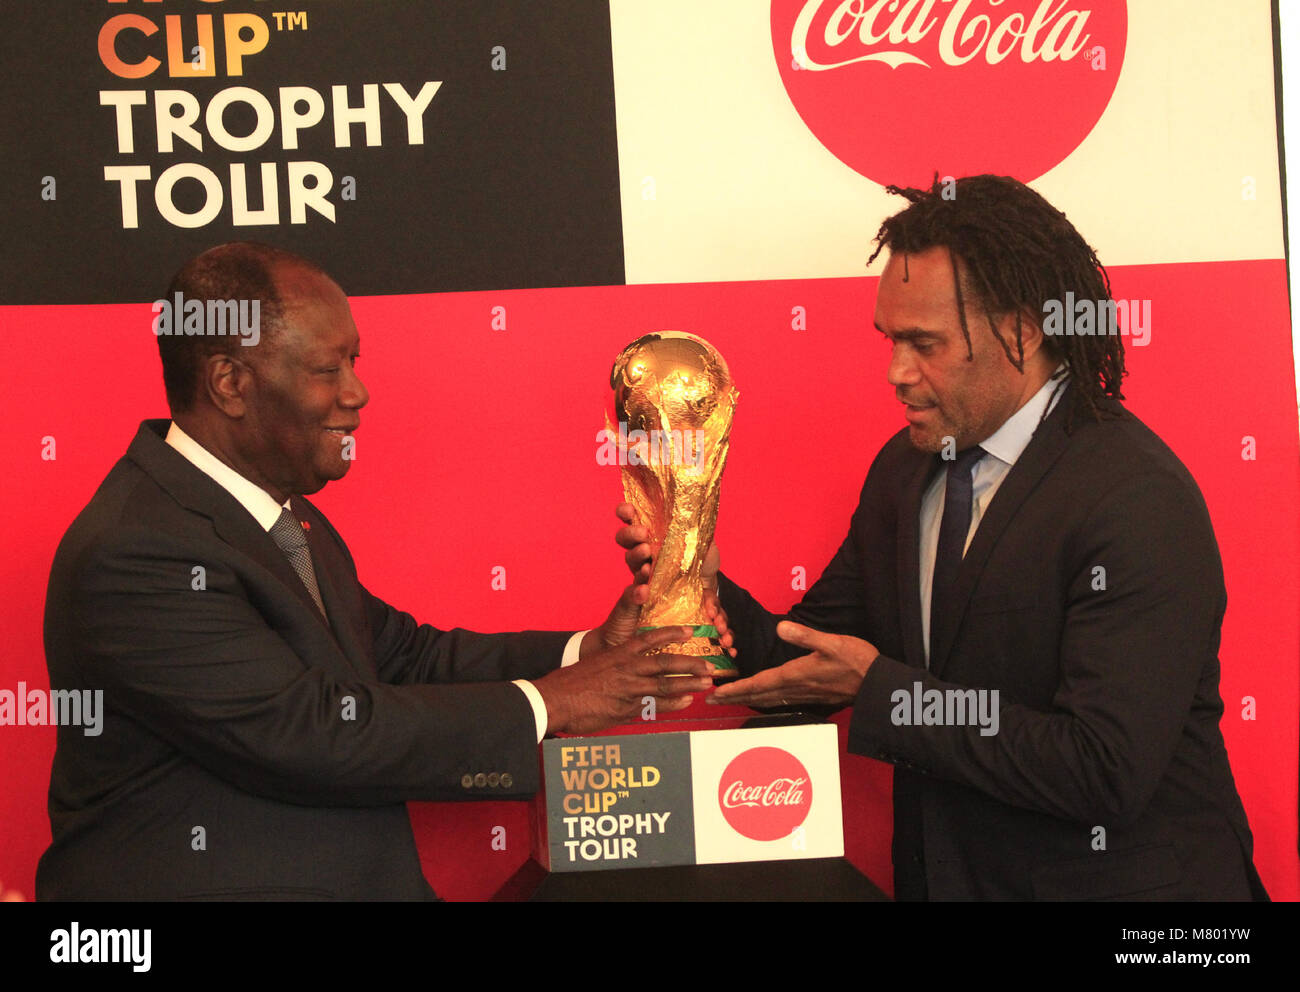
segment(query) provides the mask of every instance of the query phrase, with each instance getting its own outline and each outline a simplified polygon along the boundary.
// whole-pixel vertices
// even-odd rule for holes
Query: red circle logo
[[[754,840],[767,841],[788,837],[806,818],[811,808],[812,792],[810,777],[801,762],[787,751],[772,747],[756,747],[741,753],[728,764],[720,780],[718,794],[720,807],[727,822],[739,833]]]
[[[1079,145],[1096,124],[1111,98],[1122,66],[1127,36],[1126,0],[772,0],[771,25],[774,50],[786,91],[803,121],[826,148],[852,169],[879,183],[929,187],[933,177],[993,173],[1031,182],[1061,162]]]

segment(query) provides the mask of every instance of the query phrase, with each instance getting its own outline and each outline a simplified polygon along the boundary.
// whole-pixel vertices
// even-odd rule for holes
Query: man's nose
[[[340,399],[341,405],[346,407],[359,409],[365,406],[369,400],[369,395],[368,391],[354,369],[349,368],[347,380],[344,385]]]
[[[909,348],[896,345],[893,348],[887,374],[888,382],[895,387],[906,385],[914,385],[920,381],[919,370]]]

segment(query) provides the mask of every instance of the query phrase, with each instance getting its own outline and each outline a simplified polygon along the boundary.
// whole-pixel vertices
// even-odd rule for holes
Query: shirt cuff
[[[591,629],[577,632],[573,635],[567,643],[562,655],[561,667],[567,667],[575,663],[579,660],[582,641],[586,634],[591,633]]]
[[[541,742],[545,736],[548,724],[547,712],[541,694],[531,682],[526,680],[514,680],[512,684],[518,687],[525,695],[533,711],[535,722],[537,742]]]
[[[542,741],[548,729],[548,715],[541,694],[531,682],[526,680],[514,680],[512,684],[516,685],[525,695],[533,711],[538,744]],[[577,632],[569,639],[562,654],[561,667],[566,667],[578,662],[583,639],[591,630]]]

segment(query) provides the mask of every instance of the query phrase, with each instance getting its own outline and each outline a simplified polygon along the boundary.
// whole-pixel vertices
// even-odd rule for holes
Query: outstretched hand
[[[856,697],[869,667],[879,655],[879,651],[867,641],[850,636],[825,633],[788,621],[782,621],[777,627],[778,636],[789,643],[809,649],[810,653],[742,680],[721,686],[706,700],[711,704],[745,705],[755,708],[778,708],[798,704],[849,705]]]
[[[701,658],[672,654],[645,654],[650,650],[689,639],[692,628],[672,626],[634,636],[621,645],[597,652],[568,667],[558,668],[532,683],[541,695],[547,711],[548,732],[587,734],[636,720],[645,706],[646,697],[655,697],[657,711],[678,711],[692,704],[691,693],[709,690],[713,686],[708,663]]]

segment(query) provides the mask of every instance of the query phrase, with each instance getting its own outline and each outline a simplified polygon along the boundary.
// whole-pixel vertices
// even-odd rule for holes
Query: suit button
[[[487,784],[487,776],[481,772],[475,775],[473,779],[473,784],[479,788],[484,788]]]
[[[501,773],[500,778],[500,785],[505,788],[511,788],[513,785],[513,778],[511,774],[507,772],[508,773]]]
[[[488,773],[487,780],[488,787],[496,788],[500,783],[500,775],[496,772]]]
[[[469,774],[462,775],[461,783],[462,787],[466,789],[472,788],[474,784],[473,776]]]

